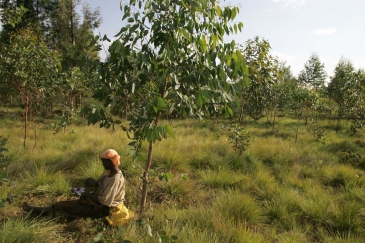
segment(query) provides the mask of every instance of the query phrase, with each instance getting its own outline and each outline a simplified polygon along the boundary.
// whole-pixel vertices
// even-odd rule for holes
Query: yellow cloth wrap
[[[122,202],[115,207],[110,209],[109,212],[110,214],[106,218],[109,224],[113,226],[119,226],[125,223],[134,217],[134,212],[130,210],[128,210]]]

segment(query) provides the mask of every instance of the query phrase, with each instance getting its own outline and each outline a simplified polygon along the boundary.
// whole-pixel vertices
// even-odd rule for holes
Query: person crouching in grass
[[[79,200],[73,200],[61,201],[46,207],[38,207],[30,205],[26,202],[22,205],[24,211],[43,215],[60,211],[64,212],[68,216],[72,218],[86,217],[99,218],[109,216],[109,210],[124,202],[125,192],[125,180],[121,170],[119,169],[120,161],[120,156],[114,149],[108,149],[99,156],[105,170],[102,174],[96,181],[98,186],[96,192],[92,193],[86,190],[80,196]]]

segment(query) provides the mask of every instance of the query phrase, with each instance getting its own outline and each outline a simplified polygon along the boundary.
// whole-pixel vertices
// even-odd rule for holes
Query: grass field
[[[0,209],[0,242],[92,242],[96,235],[102,236],[100,242],[118,242],[121,237],[132,242],[169,242],[175,235],[178,242],[280,242],[284,243],[319,242],[365,242],[365,178],[363,169],[365,140],[362,131],[355,135],[350,134],[346,121],[342,121],[342,128],[337,134],[334,129],[336,124],[323,120],[320,124],[325,130],[325,142],[316,141],[301,120],[296,141],[297,120],[287,117],[278,118],[274,131],[263,119],[258,124],[248,120],[242,126],[254,137],[248,149],[241,156],[235,153],[228,140],[227,133],[219,128],[220,121],[174,120],[167,121],[174,127],[177,139],[170,138],[156,143],[151,171],[146,224],[139,226],[134,219],[121,228],[108,228],[102,220],[82,219],[68,222],[61,213],[55,218],[29,218],[22,213],[21,205],[24,201],[41,206],[70,198],[72,187],[82,185],[84,178],[99,176],[103,169],[98,157],[101,152],[109,148],[117,150],[121,156],[121,168],[126,178],[126,205],[136,212],[139,206],[142,169],[144,162],[133,162],[129,155],[128,138],[119,126],[114,131],[86,125],[86,121],[80,120],[69,126],[64,133],[53,134],[51,120],[39,119],[31,124],[26,148],[23,147],[23,124],[16,111],[1,109],[0,114],[0,135],[8,139],[5,147],[9,150],[5,154],[11,161],[1,164],[9,179],[0,186],[0,201],[7,198],[11,203],[6,202]],[[168,181],[159,180],[160,174],[170,172],[174,177]],[[146,143],[141,153],[146,156]],[[235,122],[226,119],[225,123]]]

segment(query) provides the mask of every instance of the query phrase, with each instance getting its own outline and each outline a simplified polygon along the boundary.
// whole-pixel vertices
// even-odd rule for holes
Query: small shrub
[[[365,160],[361,155],[357,153],[354,153],[348,149],[343,151],[342,152],[339,159],[340,163],[345,164],[349,164],[353,166],[358,168],[365,169]]]
[[[221,128],[226,131],[228,132],[228,134],[229,142],[234,150],[235,153],[239,155],[246,151],[248,148],[253,138],[249,131],[244,130],[239,124],[231,124],[229,125],[221,124]]]
[[[308,133],[312,134],[315,140],[320,142],[325,143],[325,128],[321,126],[315,122],[312,122],[307,128]]]

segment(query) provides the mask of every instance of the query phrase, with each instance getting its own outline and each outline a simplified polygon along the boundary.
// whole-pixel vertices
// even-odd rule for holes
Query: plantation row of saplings
[[[329,78],[317,54],[312,54],[297,78],[293,76],[289,66],[270,53],[271,47],[267,40],[257,37],[243,43],[225,42],[224,36],[241,32],[244,24],[233,22],[239,11],[239,7],[221,6],[214,1],[197,0],[188,5],[183,1],[133,1],[121,7],[125,23],[113,42],[107,38],[92,35],[101,22],[99,11],[85,5],[81,14],[76,12],[79,1],[28,1],[22,5],[17,1],[0,1],[3,16],[0,37],[0,163],[3,168],[0,172],[1,225],[0,240],[4,242],[150,242],[361,242],[365,235],[363,177],[364,162],[362,151],[365,144],[363,139],[365,71],[354,68],[349,60],[341,59]],[[120,167],[126,179],[126,204],[137,216],[122,227],[107,227],[102,220],[82,219],[69,222],[63,214],[40,218],[25,216],[20,207],[23,201],[42,206],[73,198],[70,188],[79,186],[86,177],[97,178],[103,170],[99,158],[100,152],[112,147],[122,155]],[[106,61],[97,57],[103,42],[110,42]]]

